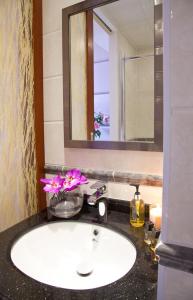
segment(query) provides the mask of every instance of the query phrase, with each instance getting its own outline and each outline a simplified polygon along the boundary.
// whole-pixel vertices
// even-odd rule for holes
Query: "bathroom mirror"
[[[80,148],[107,149],[124,149],[154,151],[162,151],[163,137],[163,42],[162,15],[162,4],[157,0],[88,0],[63,9],[63,75],[64,97],[64,139],[65,147],[70,148],[76,147]]]

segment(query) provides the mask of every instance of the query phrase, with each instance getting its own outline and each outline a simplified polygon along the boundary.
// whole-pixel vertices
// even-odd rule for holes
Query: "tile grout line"
[[[58,79],[63,79],[63,74],[60,75],[60,74],[56,75],[51,76],[53,75],[50,76],[47,76],[43,77],[43,80],[47,81],[45,80]]]
[[[43,33],[43,38],[48,36],[52,34],[59,33],[59,32],[62,33],[62,30],[61,29],[57,29],[57,30],[46,33]]]
[[[49,121],[44,121],[45,124],[52,123],[63,123],[65,121],[63,120],[51,120]]]

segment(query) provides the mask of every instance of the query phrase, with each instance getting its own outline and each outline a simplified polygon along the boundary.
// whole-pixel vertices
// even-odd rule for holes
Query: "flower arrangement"
[[[95,113],[94,116],[94,137],[96,137],[100,138],[101,136],[100,126],[102,125],[103,126],[109,126],[110,124],[110,119],[109,115],[105,114],[101,112],[97,113]]]
[[[88,183],[88,182],[87,178],[83,175],[81,173],[79,169],[72,169],[68,171],[67,172],[64,177],[58,175],[50,179],[45,178],[41,178],[40,181],[43,183],[45,183],[45,185],[43,189],[45,192],[52,193],[57,195],[63,193],[74,190],[76,188],[80,185]]]
[[[88,183],[87,178],[81,174],[80,170],[75,169],[68,170],[64,176],[58,175],[54,177],[49,179],[45,178],[41,178],[40,181],[45,184],[43,190],[53,195],[50,200],[50,205],[48,208],[49,213],[54,216],[61,218],[69,218],[77,214],[81,210],[83,203],[83,194],[80,190],[76,189],[80,185]]]

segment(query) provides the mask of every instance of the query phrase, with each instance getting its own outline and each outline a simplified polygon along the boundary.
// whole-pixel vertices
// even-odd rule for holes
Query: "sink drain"
[[[76,271],[79,276],[85,277],[91,275],[93,271],[93,267],[90,263],[86,262],[83,262],[79,264]]]

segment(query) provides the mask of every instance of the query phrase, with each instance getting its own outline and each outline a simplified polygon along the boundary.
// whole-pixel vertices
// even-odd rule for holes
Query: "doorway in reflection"
[[[151,50],[131,57],[123,57],[122,62],[123,79],[122,94],[122,117],[122,139],[129,141],[138,141],[153,142],[154,138],[154,86],[152,83],[154,80],[154,54],[151,54]]]

